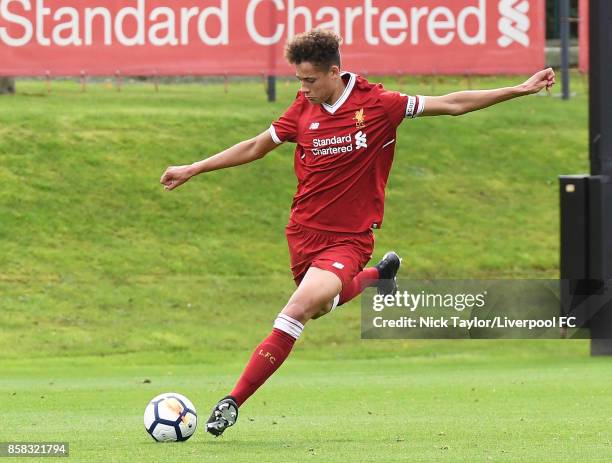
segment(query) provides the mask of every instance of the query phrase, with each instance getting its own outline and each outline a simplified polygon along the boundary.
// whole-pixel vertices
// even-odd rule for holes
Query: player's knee
[[[313,319],[317,319],[329,313],[333,308],[333,302],[331,301],[322,307],[321,306],[320,310],[311,317]]]
[[[331,306],[323,305],[317,304],[312,301],[302,300],[290,300],[282,311],[298,320],[305,321],[318,318],[326,314],[331,310]]]

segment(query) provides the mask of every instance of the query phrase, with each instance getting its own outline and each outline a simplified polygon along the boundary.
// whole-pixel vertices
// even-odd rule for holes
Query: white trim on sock
[[[304,325],[298,321],[282,313],[279,313],[274,323],[273,327],[278,329],[288,334],[297,340],[304,329]]]

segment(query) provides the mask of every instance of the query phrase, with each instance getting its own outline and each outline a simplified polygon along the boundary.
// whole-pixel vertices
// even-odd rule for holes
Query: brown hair
[[[285,58],[291,64],[299,64],[303,62],[308,62],[321,69],[327,71],[333,65],[340,66],[340,57],[339,46],[341,42],[341,38],[333,31],[325,29],[314,29],[295,36],[285,44]]]

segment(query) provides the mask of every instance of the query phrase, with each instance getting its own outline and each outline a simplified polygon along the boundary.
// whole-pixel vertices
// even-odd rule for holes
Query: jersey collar
[[[349,76],[349,81],[339,99],[332,105],[325,103],[321,103],[322,107],[332,114],[336,112],[349,97],[354,86],[356,81],[356,75],[352,73],[348,72],[343,72],[340,77]]]

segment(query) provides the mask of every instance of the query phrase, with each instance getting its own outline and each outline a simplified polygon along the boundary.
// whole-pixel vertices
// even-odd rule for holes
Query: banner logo
[[[530,40],[527,32],[529,31],[531,23],[527,14],[530,8],[529,0],[500,0],[498,7],[501,16],[498,25],[501,36],[498,40],[498,45],[505,48],[516,42],[527,48],[530,44]]]

